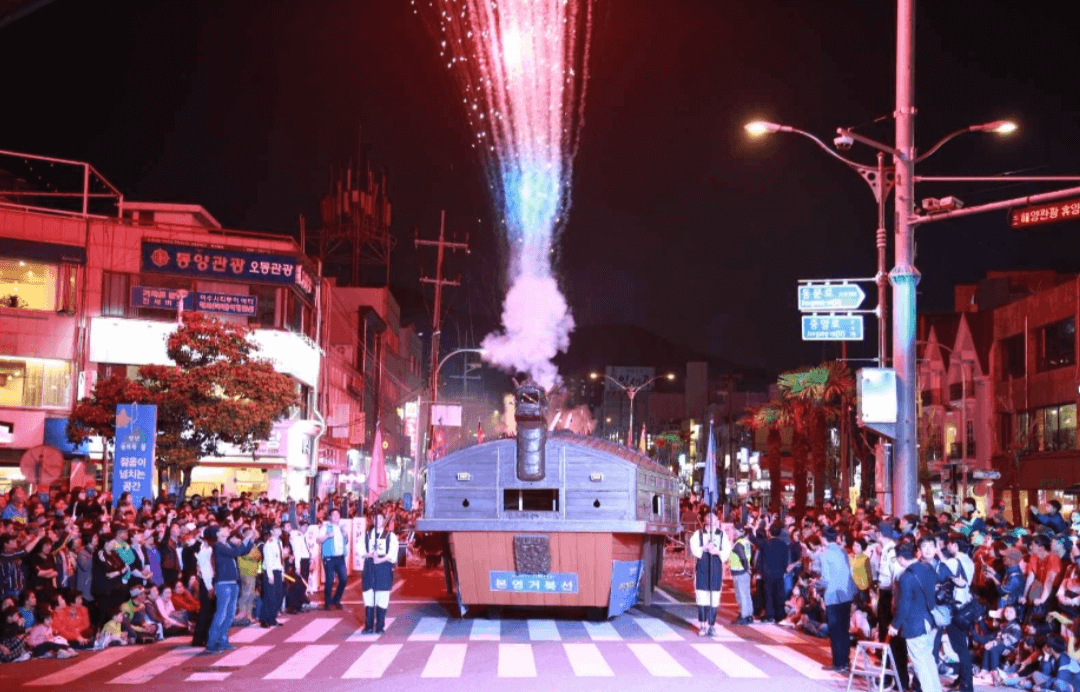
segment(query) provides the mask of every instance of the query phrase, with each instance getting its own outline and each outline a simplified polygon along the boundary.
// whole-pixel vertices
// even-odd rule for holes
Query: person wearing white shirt
[[[699,636],[714,636],[716,616],[719,604],[723,577],[723,565],[728,562],[731,550],[731,541],[725,532],[720,529],[719,520],[715,513],[710,511],[706,516],[704,529],[700,529],[691,536],[690,545],[691,552],[696,560],[696,574],[695,593],[698,612]]]
[[[204,647],[207,642],[210,627],[215,611],[215,606],[213,586],[214,569],[213,562],[213,550],[206,537],[209,527],[204,532],[204,537],[196,554],[196,559],[198,586],[198,594],[200,605],[199,611],[193,635],[192,646],[197,647]]]
[[[390,592],[393,584],[393,567],[399,551],[399,542],[397,536],[389,526],[385,515],[377,512],[374,517],[374,528],[365,535],[363,551],[362,593],[365,605],[365,625],[362,632],[368,634],[380,634],[384,632],[386,612],[388,608]]]
[[[283,582],[284,569],[282,551],[281,536],[282,530],[280,525],[272,525],[263,547],[262,598],[259,618],[261,626],[265,628],[283,625],[277,619],[284,593]]]
[[[324,610],[342,610],[341,599],[345,589],[347,577],[345,560],[346,540],[344,529],[340,526],[341,512],[335,507],[330,513],[330,519],[322,525],[320,532],[321,547],[324,581]],[[337,579],[336,590],[334,586],[335,576]]]
[[[299,573],[306,584],[309,579],[311,559],[311,553],[306,538],[305,533],[295,525],[290,525],[289,540],[290,548]]]

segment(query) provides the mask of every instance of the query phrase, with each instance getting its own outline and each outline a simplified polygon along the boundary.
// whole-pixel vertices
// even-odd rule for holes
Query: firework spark
[[[573,319],[552,271],[552,257],[570,205],[572,167],[581,131],[587,69],[592,0],[433,0],[430,4],[437,17],[441,57],[462,89],[464,110],[475,135],[474,146],[482,156],[492,194],[510,245],[509,288],[503,307],[503,332],[489,335],[483,343],[489,362],[513,372],[527,372],[540,384],[550,389],[559,379],[551,358],[568,347]]]

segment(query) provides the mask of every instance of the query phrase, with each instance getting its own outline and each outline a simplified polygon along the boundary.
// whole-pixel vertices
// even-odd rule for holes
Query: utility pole
[[[894,463],[891,472],[893,493],[891,513],[896,516],[917,512],[918,471],[916,409],[916,367],[915,350],[916,328],[916,287],[921,276],[915,266],[914,216],[914,171],[915,161],[914,120],[914,0],[897,0],[897,25],[895,107],[895,150],[893,157],[896,180],[895,193],[894,266],[890,274],[893,303],[893,363],[898,383],[898,417],[896,428]]]
[[[441,212],[439,236],[438,241],[424,240],[416,236],[415,247],[432,246],[437,247],[437,256],[435,277],[421,277],[420,282],[434,285],[434,303],[431,342],[430,365],[430,403],[428,409],[428,423],[424,429],[428,431],[428,442],[423,449],[427,449],[430,443],[431,421],[431,408],[437,400],[438,392],[438,371],[441,330],[442,306],[442,290],[444,286],[459,286],[461,281],[444,278],[443,267],[446,250],[462,250],[467,254],[469,253],[468,238],[463,242],[453,242],[445,240],[445,209]]]

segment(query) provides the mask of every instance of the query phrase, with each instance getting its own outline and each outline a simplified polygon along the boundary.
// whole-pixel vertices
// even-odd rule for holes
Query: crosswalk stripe
[[[286,642],[291,643],[313,643],[333,628],[337,623],[341,622],[341,618],[319,618],[311,621],[302,628],[287,639]]]
[[[490,620],[478,618],[473,620],[470,633],[469,639],[473,641],[498,641],[501,636],[501,622],[497,620]]]
[[[408,637],[408,641],[437,641],[439,638],[447,622],[447,618],[442,618],[422,617],[413,631]]]
[[[746,640],[744,639],[722,625],[716,625],[714,629],[716,633],[711,639],[715,641],[721,641],[742,642]],[[698,623],[696,616],[688,617],[681,617],[686,622],[696,631],[698,628]]]
[[[567,657],[576,676],[581,677],[612,677],[614,673],[604,659],[597,646],[591,643],[564,643],[564,647]]]
[[[110,684],[145,684],[159,674],[183,662],[199,653],[201,649],[194,647],[181,646],[170,650],[164,654],[109,681]]]
[[[729,676],[739,678],[763,678],[768,677],[763,671],[739,656],[727,647],[721,644],[692,644],[693,648],[718,667],[722,671]]]
[[[763,624],[755,627],[757,630],[766,634],[778,644],[803,644],[805,640],[790,630],[782,626],[774,624]]]
[[[195,682],[220,682],[225,680],[230,676],[230,672],[195,672],[185,679],[186,681]]]
[[[772,656],[805,676],[814,680],[834,680],[838,677],[832,672],[823,670],[821,663],[785,645],[767,645],[757,644],[757,648]]]
[[[436,644],[421,674],[422,678],[455,678],[461,675],[467,647],[467,644]]]
[[[311,644],[304,647],[273,671],[263,678],[273,680],[277,679],[296,680],[302,679],[327,656],[336,649],[338,645],[317,645]]]
[[[537,673],[531,644],[515,643],[513,644],[499,644],[498,665],[498,677],[536,677]]]
[[[374,633],[364,634],[363,631],[363,626],[351,634],[346,640],[347,643],[363,643],[377,640],[382,635]],[[388,629],[395,620],[393,617],[385,617],[384,628]]]
[[[140,646],[131,646],[127,647],[111,647],[99,652],[83,657],[78,661],[63,669],[56,672],[27,682],[25,686],[57,686],[67,684],[108,666],[144,648]]]
[[[562,639],[554,620],[535,620],[531,619],[527,621],[529,634],[530,639],[534,641],[558,641]]]
[[[623,639],[616,630],[612,623],[608,622],[594,622],[584,621],[583,624],[592,641],[619,641]]]
[[[367,647],[361,655],[343,675],[343,679],[372,678],[380,678],[401,649],[402,644],[391,644],[387,645],[373,644]]]
[[[256,626],[249,626],[229,636],[230,643],[237,644],[249,644],[254,642],[263,636],[269,633],[270,629],[266,629]]]
[[[646,617],[633,617],[634,623],[644,631],[655,641],[681,641],[683,638],[668,625],[664,622],[658,619]]]
[[[247,666],[261,656],[274,648],[272,645],[254,645],[241,647],[225,656],[212,664],[215,667]]]
[[[689,677],[690,673],[657,643],[632,643],[628,645],[630,649],[650,674],[657,677]]]

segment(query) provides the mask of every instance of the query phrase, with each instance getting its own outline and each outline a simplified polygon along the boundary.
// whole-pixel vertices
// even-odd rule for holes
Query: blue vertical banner
[[[609,599],[608,617],[612,617],[627,611],[636,604],[642,574],[643,560],[629,561],[614,560],[612,564],[611,591]]]
[[[130,492],[137,508],[144,497],[153,500],[155,480],[156,404],[118,404],[116,415],[115,453],[112,477],[112,493],[117,499],[122,492]]]

